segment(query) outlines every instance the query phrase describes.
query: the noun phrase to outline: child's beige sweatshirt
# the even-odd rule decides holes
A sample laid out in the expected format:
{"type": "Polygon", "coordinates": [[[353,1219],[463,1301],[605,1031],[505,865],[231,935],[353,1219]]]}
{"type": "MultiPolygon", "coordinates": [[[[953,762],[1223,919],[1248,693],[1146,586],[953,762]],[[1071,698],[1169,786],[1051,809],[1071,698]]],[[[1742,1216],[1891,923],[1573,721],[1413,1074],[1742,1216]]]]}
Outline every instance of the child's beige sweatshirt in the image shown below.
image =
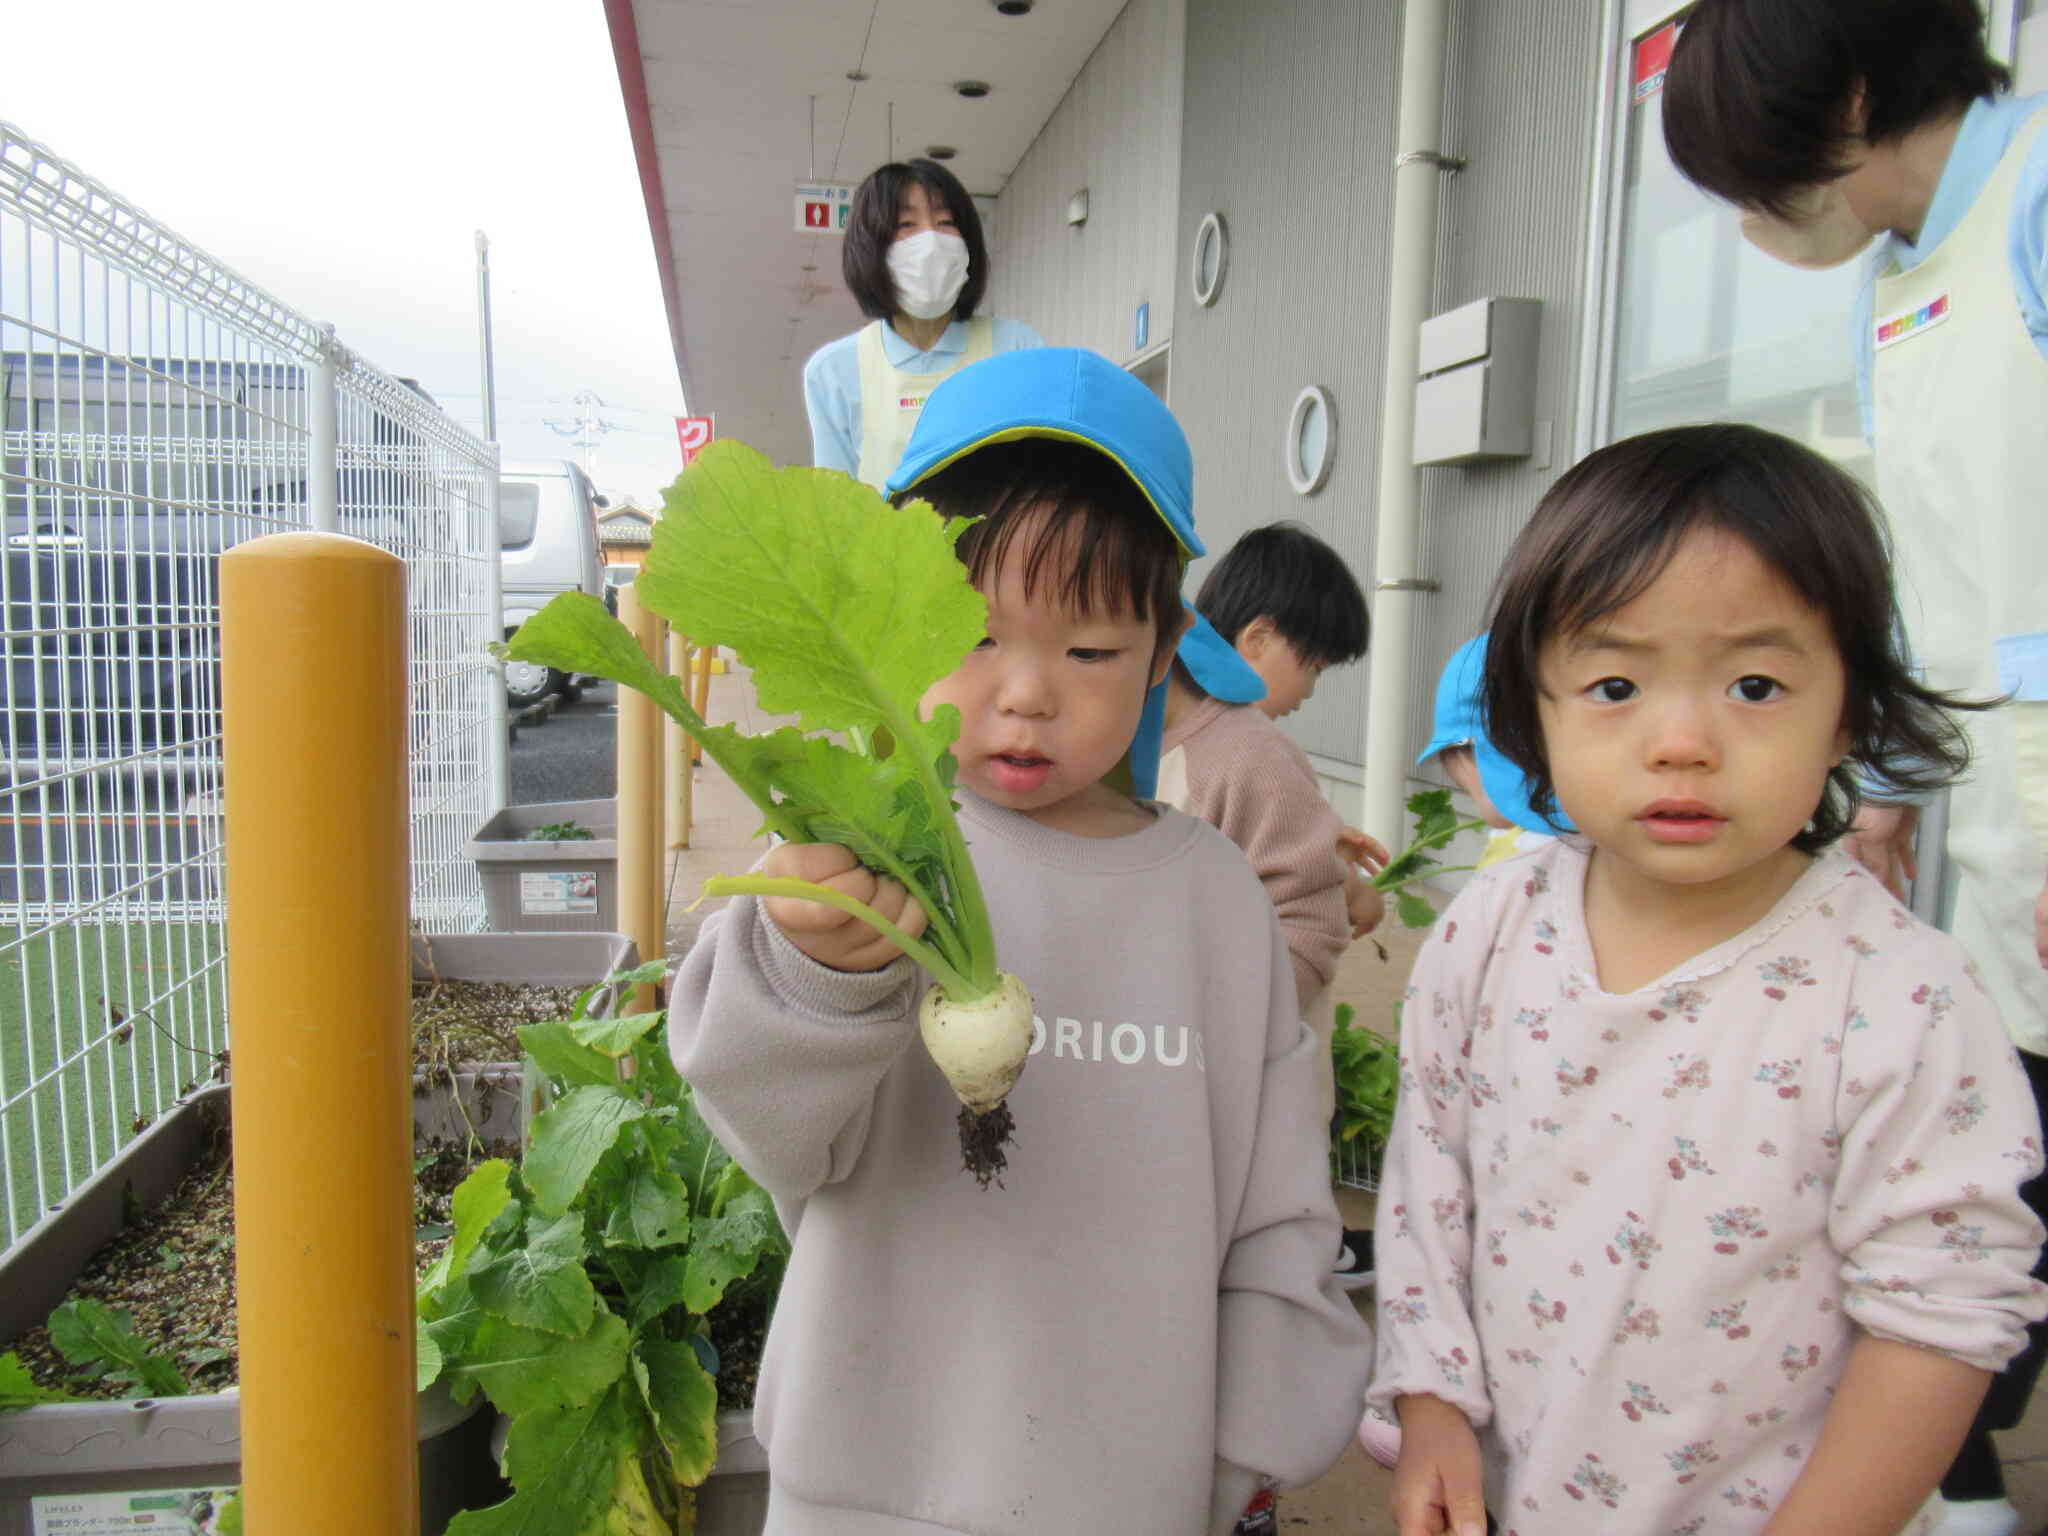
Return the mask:
{"type": "Polygon", "coordinates": [[[1115,1532],[1122,1536],[1195,1536],[1244,1504],[1256,1473],[1299,1484],[1327,1469],[1355,1431],[1369,1369],[1369,1330],[1328,1278],[1339,1237],[1317,1104],[1317,1060],[1269,902],[1238,851],[1211,828],[1169,810],[1135,836],[1092,840],[1056,832],[962,793],[963,826],[986,891],[1003,962],[1033,989],[1038,1042],[1010,1102],[1017,1128],[1003,1187],[981,1190],[960,1165],[955,1098],[919,1042],[913,1008],[924,979],[903,961],[872,975],[831,972],[806,958],[745,898],[716,915],[678,971],[671,1011],[671,1046],[708,1122],[778,1203],[795,1245],[762,1367],[755,1423],[771,1460],[771,1536],[1115,1532]]]}

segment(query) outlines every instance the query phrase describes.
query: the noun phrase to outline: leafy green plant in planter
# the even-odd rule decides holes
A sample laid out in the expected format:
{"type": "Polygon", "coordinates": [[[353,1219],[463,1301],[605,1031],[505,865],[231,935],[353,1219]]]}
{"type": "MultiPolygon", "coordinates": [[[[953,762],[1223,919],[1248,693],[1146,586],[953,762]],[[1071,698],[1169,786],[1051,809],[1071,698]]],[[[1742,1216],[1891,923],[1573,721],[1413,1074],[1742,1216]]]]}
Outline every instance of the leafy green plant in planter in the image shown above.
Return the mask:
{"type": "MultiPolygon", "coordinates": [[[[516,1492],[501,1504],[457,1517],[448,1536],[639,1536],[694,1530],[694,1489],[710,1473],[717,1449],[716,1361],[706,1317],[739,1282],[781,1262],[789,1250],[769,1198],[727,1155],[701,1117],[666,1051],[662,1012],[594,1019],[585,1013],[592,989],[568,1020],[522,1027],[521,1043],[552,1083],[557,1098],[533,1121],[522,1165],[496,1160],[481,1165],[454,1193],[454,1240],[418,1286],[420,1386],[445,1376],[458,1401],[471,1401],[479,1388],[510,1421],[503,1467],[516,1492]]],[[[629,987],[660,979],[658,961],[611,979],[629,987]]]]}
{"type": "Polygon", "coordinates": [[[1396,1041],[1354,1022],[1355,1011],[1349,1003],[1338,1005],[1332,1043],[1337,1106],[1331,1134],[1339,1148],[1357,1145],[1375,1162],[1385,1146],[1391,1128],[1399,1086],[1398,1051],[1396,1041]]]}
{"type": "MultiPolygon", "coordinates": [[[[1394,1007],[1394,1039],[1355,1023],[1355,1009],[1349,1004],[1338,1005],[1332,1043],[1337,1105],[1332,1125],[1332,1150],[1340,1168],[1354,1165],[1359,1154],[1375,1168],[1391,1129],[1399,1087],[1398,1038],[1400,1007],[1394,1007]]],[[[1449,789],[1419,792],[1408,799],[1407,808],[1416,821],[1410,845],[1373,877],[1373,886],[1395,898],[1396,910],[1405,927],[1426,929],[1436,921],[1437,909],[1411,887],[1436,875],[1470,869],[1472,865],[1445,865],[1433,856],[1463,832],[1484,828],[1483,820],[1457,816],[1449,789]]]]}
{"type": "Polygon", "coordinates": [[[538,825],[526,834],[523,841],[548,842],[595,840],[595,834],[592,830],[573,820],[538,825]]]}

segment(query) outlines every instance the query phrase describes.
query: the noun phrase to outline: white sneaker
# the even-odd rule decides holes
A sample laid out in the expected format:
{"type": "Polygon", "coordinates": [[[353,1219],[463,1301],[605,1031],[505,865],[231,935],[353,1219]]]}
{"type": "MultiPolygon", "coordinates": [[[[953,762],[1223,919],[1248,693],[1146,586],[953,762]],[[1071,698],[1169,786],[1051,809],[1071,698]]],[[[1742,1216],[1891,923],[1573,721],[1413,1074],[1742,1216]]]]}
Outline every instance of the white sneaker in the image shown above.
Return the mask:
{"type": "Polygon", "coordinates": [[[2007,1498],[1954,1502],[1944,1501],[1934,1529],[1935,1536],[2016,1536],[2021,1528],[2021,1515],[2007,1498]]]}
{"type": "Polygon", "coordinates": [[[1397,1465],[1403,1435],[1399,1425],[1371,1409],[1366,1409],[1356,1435],[1362,1448],[1380,1465],[1390,1469],[1397,1465]]]}

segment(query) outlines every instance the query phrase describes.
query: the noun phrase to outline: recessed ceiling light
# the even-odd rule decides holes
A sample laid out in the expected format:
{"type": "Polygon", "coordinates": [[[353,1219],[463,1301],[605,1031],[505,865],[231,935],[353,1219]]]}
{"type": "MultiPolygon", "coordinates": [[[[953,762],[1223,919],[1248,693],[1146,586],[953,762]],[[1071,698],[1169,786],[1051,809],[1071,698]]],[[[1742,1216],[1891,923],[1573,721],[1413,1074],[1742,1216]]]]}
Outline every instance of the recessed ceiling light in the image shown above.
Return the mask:
{"type": "Polygon", "coordinates": [[[935,161],[947,161],[956,157],[958,152],[956,147],[948,145],[932,145],[927,147],[926,153],[929,158],[935,161]]]}
{"type": "Polygon", "coordinates": [[[862,83],[867,81],[870,77],[868,73],[859,69],[846,71],[845,78],[853,83],[862,83]]]}
{"type": "Polygon", "coordinates": [[[985,97],[990,93],[991,87],[987,82],[975,80],[963,80],[955,83],[953,88],[962,98],[977,99],[985,97]]]}
{"type": "Polygon", "coordinates": [[[995,0],[995,8],[998,13],[1005,16],[1020,16],[1029,13],[1033,8],[1034,0],[995,0]]]}

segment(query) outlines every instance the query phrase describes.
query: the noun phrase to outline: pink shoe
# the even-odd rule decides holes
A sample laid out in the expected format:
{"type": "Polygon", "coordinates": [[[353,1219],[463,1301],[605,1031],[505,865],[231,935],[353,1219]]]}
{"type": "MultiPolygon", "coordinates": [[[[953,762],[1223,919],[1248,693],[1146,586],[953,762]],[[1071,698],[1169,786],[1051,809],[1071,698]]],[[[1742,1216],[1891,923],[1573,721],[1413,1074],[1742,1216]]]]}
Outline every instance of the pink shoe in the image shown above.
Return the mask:
{"type": "Polygon", "coordinates": [[[1397,1465],[1401,1447],[1402,1435],[1399,1426],[1373,1409],[1368,1409],[1362,1417],[1357,1434],[1359,1445],[1381,1466],[1391,1469],[1397,1465]]]}

